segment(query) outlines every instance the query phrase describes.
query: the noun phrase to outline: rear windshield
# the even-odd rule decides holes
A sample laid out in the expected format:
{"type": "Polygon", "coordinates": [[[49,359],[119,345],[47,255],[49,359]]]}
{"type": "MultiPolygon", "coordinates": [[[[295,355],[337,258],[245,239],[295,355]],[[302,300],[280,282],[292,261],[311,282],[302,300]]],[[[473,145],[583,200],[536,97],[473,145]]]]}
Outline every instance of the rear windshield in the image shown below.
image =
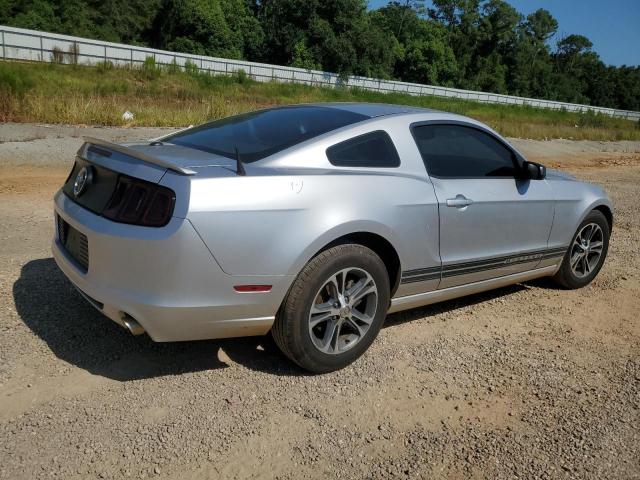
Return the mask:
{"type": "Polygon", "coordinates": [[[235,116],[208,123],[168,137],[164,141],[183,146],[197,149],[235,159],[235,149],[237,148],[244,163],[254,162],[309,139],[344,126],[368,119],[368,116],[340,109],[314,106],[292,106],[258,111],[235,116]]]}

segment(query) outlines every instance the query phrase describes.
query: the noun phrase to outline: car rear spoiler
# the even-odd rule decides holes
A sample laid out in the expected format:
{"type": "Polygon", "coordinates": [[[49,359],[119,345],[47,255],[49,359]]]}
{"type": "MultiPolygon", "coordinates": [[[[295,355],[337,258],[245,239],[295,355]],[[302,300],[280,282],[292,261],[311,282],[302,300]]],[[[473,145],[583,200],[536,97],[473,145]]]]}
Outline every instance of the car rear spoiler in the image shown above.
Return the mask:
{"type": "Polygon", "coordinates": [[[121,153],[128,156],[133,157],[142,161],[162,167],[166,168],[183,175],[196,175],[195,171],[180,166],[162,159],[154,157],[138,151],[132,148],[104,140],[86,136],[82,139],[87,143],[93,145],[104,147],[110,150],[121,153]]]}

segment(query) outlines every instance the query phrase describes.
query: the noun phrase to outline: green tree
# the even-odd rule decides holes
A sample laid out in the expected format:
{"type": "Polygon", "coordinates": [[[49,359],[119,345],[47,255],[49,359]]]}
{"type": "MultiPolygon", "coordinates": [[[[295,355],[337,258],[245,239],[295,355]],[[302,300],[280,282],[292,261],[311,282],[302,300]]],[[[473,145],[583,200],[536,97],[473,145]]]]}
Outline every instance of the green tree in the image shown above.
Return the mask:
{"type": "Polygon", "coordinates": [[[507,60],[515,45],[517,38],[517,27],[523,17],[511,6],[503,0],[490,0],[482,5],[478,26],[477,45],[473,53],[468,75],[468,82],[475,89],[500,93],[508,93],[507,78],[507,60]]]}
{"type": "Polygon", "coordinates": [[[457,67],[453,51],[448,44],[448,32],[442,24],[419,16],[424,13],[422,7],[405,3],[394,2],[376,11],[371,13],[372,20],[390,41],[394,43],[394,48],[396,61],[393,71],[395,77],[411,82],[449,86],[453,86],[456,77],[457,67]]]}
{"type": "Polygon", "coordinates": [[[523,18],[506,0],[432,0],[428,9],[425,0],[393,0],[381,8],[367,11],[367,0],[0,0],[0,23],[15,26],[125,43],[157,46],[169,50],[251,60],[338,72],[343,76],[351,74],[455,87],[640,110],[640,66],[613,67],[605,65],[596,53],[589,39],[580,35],[570,35],[558,41],[553,52],[549,44],[558,31],[558,23],[546,9],[539,9],[523,18]]]}
{"type": "Polygon", "coordinates": [[[586,95],[589,81],[588,76],[589,73],[599,61],[598,55],[591,51],[592,44],[585,36],[572,34],[562,39],[557,42],[556,51],[553,56],[555,73],[554,78],[555,88],[560,99],[571,102],[580,103],[589,103],[589,99],[586,95]]]}
{"type": "MultiPolygon", "coordinates": [[[[76,36],[99,38],[101,37],[96,30],[96,25],[95,18],[92,18],[91,9],[84,0],[66,0],[59,2],[57,9],[57,14],[60,23],[59,32],[66,33],[76,36]]],[[[118,38],[118,41],[133,41],[135,37],[135,33],[134,36],[124,39],[118,38]]]]}
{"type": "Polygon", "coordinates": [[[480,38],[479,25],[481,17],[480,6],[480,0],[433,0],[433,8],[428,9],[430,17],[444,25],[448,31],[448,41],[453,51],[457,65],[457,71],[456,86],[463,88],[476,88],[476,78],[475,57],[480,38]]]}
{"type": "Polygon", "coordinates": [[[242,57],[253,60],[259,58],[264,44],[264,34],[261,25],[251,9],[249,4],[244,0],[220,0],[224,17],[230,29],[236,37],[235,41],[241,44],[242,57]]]}
{"type": "Polygon", "coordinates": [[[517,95],[547,98],[557,98],[553,91],[552,68],[550,52],[548,41],[557,31],[558,23],[546,9],[540,9],[528,15],[516,28],[516,39],[508,56],[506,62],[508,66],[508,82],[510,92],[517,95]]]}
{"type": "MultiPolygon", "coordinates": [[[[105,40],[124,43],[149,45],[151,27],[160,5],[160,0],[90,0],[76,3],[87,3],[93,24],[94,36],[105,40]]],[[[61,4],[70,4],[69,0],[59,0],[61,4]]]]}
{"type": "Polygon", "coordinates": [[[388,41],[375,27],[367,13],[365,0],[264,0],[258,4],[258,14],[265,36],[264,61],[282,64],[289,64],[300,62],[300,55],[303,47],[305,63],[319,66],[323,69],[343,74],[374,75],[385,77],[390,76],[393,63],[393,50],[388,41]]]}
{"type": "Polygon", "coordinates": [[[61,24],[56,12],[55,6],[52,2],[45,0],[27,0],[23,1],[15,0],[4,0],[0,5],[1,9],[0,16],[2,22],[12,26],[37,30],[57,32],[61,32],[61,24]]]}
{"type": "Polygon", "coordinates": [[[150,27],[158,9],[159,0],[26,0],[22,1],[10,0],[0,0],[0,22],[14,26],[99,39],[117,42],[146,44],[150,27]]]}
{"type": "Polygon", "coordinates": [[[256,56],[262,43],[262,32],[258,23],[245,3],[241,0],[164,0],[157,14],[154,26],[154,44],[165,49],[197,54],[209,55],[230,58],[243,58],[256,56]]]}
{"type": "Polygon", "coordinates": [[[616,73],[612,82],[614,86],[612,90],[615,107],[630,110],[640,111],[640,67],[636,66],[623,66],[615,70],[616,73]]]}
{"type": "Polygon", "coordinates": [[[293,53],[293,57],[291,62],[291,66],[301,68],[312,70],[318,70],[322,68],[320,64],[316,63],[316,62],[312,53],[307,46],[304,39],[300,39],[294,46],[293,53]]]}

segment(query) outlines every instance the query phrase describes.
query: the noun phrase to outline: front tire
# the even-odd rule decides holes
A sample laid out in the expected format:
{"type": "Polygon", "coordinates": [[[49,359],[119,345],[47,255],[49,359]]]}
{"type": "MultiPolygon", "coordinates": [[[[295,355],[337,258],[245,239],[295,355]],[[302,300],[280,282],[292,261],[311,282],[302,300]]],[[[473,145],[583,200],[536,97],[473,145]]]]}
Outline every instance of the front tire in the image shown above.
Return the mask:
{"type": "Polygon", "coordinates": [[[294,282],[278,314],[272,330],[273,339],[286,356],[303,368],[315,373],[323,373],[341,369],[356,360],[366,351],[378,334],[386,316],[389,303],[390,290],[388,273],[383,262],[372,250],[357,244],[343,244],[328,249],[313,258],[303,269],[294,282]]]}
{"type": "Polygon", "coordinates": [[[558,271],[553,278],[560,286],[569,289],[576,289],[587,285],[593,280],[602,267],[608,251],[610,232],[610,228],[607,220],[603,213],[593,209],[581,223],[573,237],[569,248],[558,271]]]}

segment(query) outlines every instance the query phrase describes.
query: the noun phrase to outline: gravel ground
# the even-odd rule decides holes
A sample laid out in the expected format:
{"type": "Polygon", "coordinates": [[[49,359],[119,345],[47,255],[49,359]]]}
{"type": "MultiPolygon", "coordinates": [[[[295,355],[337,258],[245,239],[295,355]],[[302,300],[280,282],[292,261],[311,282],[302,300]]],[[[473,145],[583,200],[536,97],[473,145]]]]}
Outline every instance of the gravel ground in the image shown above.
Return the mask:
{"type": "Polygon", "coordinates": [[[311,377],[294,366],[265,338],[162,344],[130,335],[92,309],[63,277],[50,256],[49,244],[53,231],[50,199],[65,177],[81,134],[123,140],[158,136],[160,129],[102,129],[0,125],[0,349],[0,479],[43,478],[284,478],[558,478],[621,479],[640,478],[640,216],[636,202],[640,194],[640,148],[624,142],[614,144],[518,141],[518,146],[531,156],[605,186],[617,209],[609,257],[597,280],[583,290],[561,291],[544,279],[390,316],[371,350],[352,366],[332,374],[311,377]]]}

